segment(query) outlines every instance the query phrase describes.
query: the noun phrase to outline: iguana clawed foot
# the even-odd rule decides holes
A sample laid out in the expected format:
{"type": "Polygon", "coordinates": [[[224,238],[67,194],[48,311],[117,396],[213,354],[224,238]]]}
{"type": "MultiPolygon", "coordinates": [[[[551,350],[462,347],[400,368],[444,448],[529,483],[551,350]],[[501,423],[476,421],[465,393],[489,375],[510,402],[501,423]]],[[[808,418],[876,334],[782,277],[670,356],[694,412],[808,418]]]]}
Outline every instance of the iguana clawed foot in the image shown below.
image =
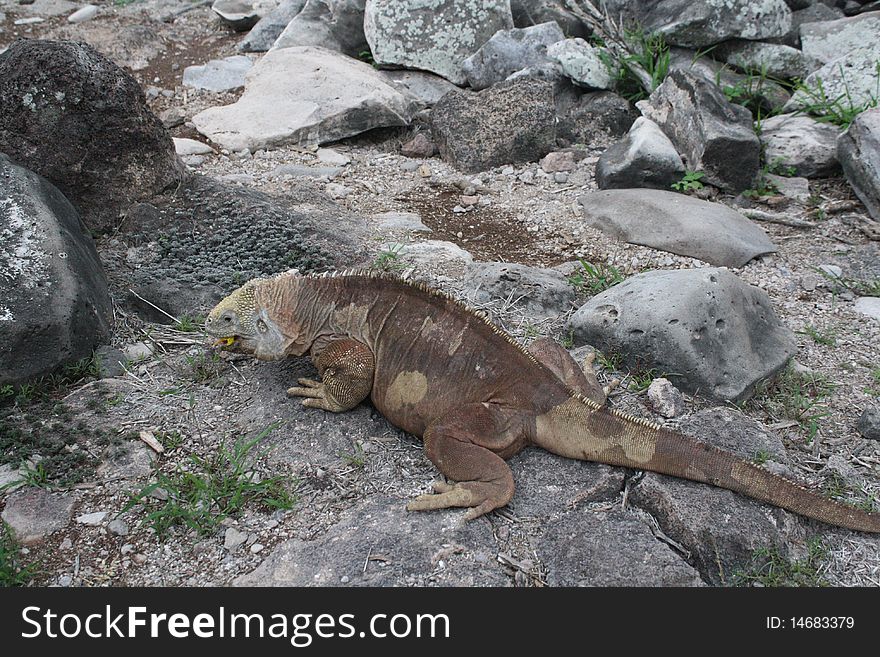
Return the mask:
{"type": "Polygon", "coordinates": [[[298,382],[302,387],[292,387],[287,390],[287,394],[290,398],[296,396],[305,398],[302,402],[303,406],[314,408],[318,408],[333,412],[340,412],[342,409],[332,400],[327,397],[324,384],[320,382],[305,378],[299,378],[298,382]]]}
{"type": "Polygon", "coordinates": [[[418,511],[433,510],[457,507],[470,507],[464,517],[466,521],[474,519],[504,505],[496,503],[493,493],[497,493],[489,483],[481,482],[466,482],[450,484],[438,481],[432,484],[434,494],[426,494],[418,496],[407,504],[407,511],[418,511]]]}

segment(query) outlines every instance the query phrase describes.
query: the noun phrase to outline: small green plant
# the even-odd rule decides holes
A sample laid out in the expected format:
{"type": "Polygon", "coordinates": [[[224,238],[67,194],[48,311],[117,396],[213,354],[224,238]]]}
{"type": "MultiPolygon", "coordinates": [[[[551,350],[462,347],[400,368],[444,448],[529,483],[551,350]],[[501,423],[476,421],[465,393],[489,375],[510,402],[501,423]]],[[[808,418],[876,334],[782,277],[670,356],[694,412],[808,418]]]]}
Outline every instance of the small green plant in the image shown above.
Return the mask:
{"type": "Polygon", "coordinates": [[[568,282],[579,291],[584,291],[592,296],[612,287],[623,281],[624,277],[616,267],[600,262],[594,265],[580,257],[581,269],[574,272],[568,277],[568,282]]]}
{"type": "Polygon", "coordinates": [[[44,465],[40,461],[33,466],[27,465],[22,469],[23,481],[27,486],[44,488],[50,485],[49,477],[44,465]]]}
{"type": "Polygon", "coordinates": [[[186,357],[186,361],[189,367],[189,376],[192,381],[196,383],[203,384],[211,382],[219,379],[224,369],[224,364],[218,351],[206,351],[195,355],[186,357]]]}
{"type": "Polygon", "coordinates": [[[643,29],[638,28],[625,31],[624,38],[630,53],[617,62],[604,50],[600,50],[600,56],[614,78],[615,89],[622,96],[633,103],[648,97],[650,92],[646,90],[631,69],[631,65],[636,65],[646,72],[650,78],[651,91],[657,88],[668,76],[670,65],[670,49],[662,34],[648,34],[643,29]]]}
{"type": "Polygon", "coordinates": [[[733,84],[729,83],[722,79],[723,68],[718,70],[715,75],[716,84],[720,87],[728,101],[733,104],[741,105],[749,109],[756,120],[759,131],[762,119],[778,113],[769,99],[780,92],[780,87],[784,87],[788,84],[783,80],[769,75],[766,65],[756,69],[749,69],[741,76],[737,75],[733,84]]]}
{"type": "Polygon", "coordinates": [[[614,372],[620,372],[623,362],[623,355],[620,353],[615,351],[611,351],[607,353],[597,352],[596,361],[602,368],[614,372]]]}
{"type": "Polygon", "coordinates": [[[826,346],[836,346],[836,336],[832,333],[827,333],[829,334],[822,333],[812,325],[806,325],[802,331],[798,331],[797,333],[809,336],[815,343],[826,346]]]}
{"type": "Polygon", "coordinates": [[[166,451],[173,451],[182,445],[185,439],[183,435],[178,431],[159,431],[154,435],[166,451]]]}
{"type": "Polygon", "coordinates": [[[0,402],[13,399],[15,397],[16,393],[14,386],[10,384],[6,384],[0,387],[0,402]]]}
{"type": "Polygon", "coordinates": [[[774,547],[757,549],[752,554],[751,562],[748,567],[734,574],[732,583],[736,586],[791,587],[808,587],[827,586],[828,584],[819,572],[821,565],[828,557],[828,550],[819,538],[809,541],[807,548],[807,555],[802,560],[788,560],[780,554],[778,548],[774,547]]]}
{"type": "Polygon", "coordinates": [[[400,258],[404,245],[396,242],[377,254],[376,258],[370,268],[376,270],[383,272],[398,272],[405,268],[406,264],[400,258]]]}
{"type": "Polygon", "coordinates": [[[34,565],[22,565],[20,547],[7,523],[0,521],[0,586],[7,587],[22,586],[28,583],[35,573],[34,565]]]}
{"type": "Polygon", "coordinates": [[[764,465],[770,458],[770,453],[765,450],[758,450],[754,453],[753,462],[757,465],[764,465]]]}
{"type": "Polygon", "coordinates": [[[192,332],[201,332],[204,322],[204,318],[200,317],[192,317],[188,315],[181,315],[174,326],[178,331],[191,333],[192,332]]]}
{"type": "Polygon", "coordinates": [[[191,454],[186,468],[179,466],[169,475],[160,472],[155,481],[133,494],[121,513],[125,513],[136,506],[142,506],[146,511],[144,522],[150,526],[160,538],[165,538],[172,527],[183,526],[203,535],[215,530],[225,518],[236,516],[248,505],[274,509],[291,509],[296,501],[289,488],[290,480],[281,476],[260,479],[248,467],[252,451],[277,425],[271,425],[251,440],[237,439],[231,448],[221,444],[214,454],[206,458],[191,454]],[[161,488],[164,500],[156,499],[152,494],[161,488]]]}
{"type": "Polygon", "coordinates": [[[688,170],[680,181],[671,184],[671,188],[679,192],[684,193],[701,189],[705,186],[701,180],[705,177],[705,173],[700,171],[692,171],[688,170]]]}
{"type": "Polygon", "coordinates": [[[563,337],[560,341],[561,346],[567,349],[572,349],[574,346],[574,340],[573,329],[570,329],[567,335],[563,337]]]}
{"type": "Polygon", "coordinates": [[[872,385],[864,389],[865,393],[875,397],[880,397],[880,367],[873,367],[871,370],[872,385]]]}
{"type": "Polygon", "coordinates": [[[364,469],[366,462],[366,456],[361,443],[354,443],[354,448],[353,452],[347,453],[343,453],[341,456],[348,464],[359,469],[364,469]]]}
{"type": "Polygon", "coordinates": [[[371,50],[364,50],[359,52],[358,53],[357,58],[362,61],[374,67],[377,67],[377,65],[372,54],[371,50]]]}
{"type": "Polygon", "coordinates": [[[743,195],[747,197],[754,198],[778,194],[780,190],[776,183],[769,178],[769,174],[792,177],[797,171],[794,167],[785,165],[781,158],[775,158],[772,162],[765,164],[761,169],[758,175],[755,187],[744,191],[743,195]]]}
{"type": "Polygon", "coordinates": [[[817,77],[814,86],[808,86],[804,81],[797,84],[795,90],[801,97],[799,112],[810,114],[817,120],[834,124],[846,130],[859,113],[877,106],[880,101],[880,60],[875,65],[877,85],[873,93],[868,93],[868,100],[861,103],[854,103],[844,71],[841,63],[839,67],[840,78],[844,81],[844,88],[843,92],[833,97],[827,93],[822,79],[817,77]]]}
{"type": "Polygon", "coordinates": [[[806,436],[808,443],[812,441],[819,429],[819,421],[829,413],[824,401],[833,391],[836,386],[821,375],[808,372],[798,372],[789,366],[772,382],[759,387],[755,395],[748,403],[777,419],[782,418],[795,421],[806,436]]]}
{"type": "Polygon", "coordinates": [[[636,392],[640,393],[648,389],[655,378],[664,375],[659,375],[654,368],[651,368],[646,370],[631,372],[630,375],[631,380],[628,387],[630,391],[636,392]]]}

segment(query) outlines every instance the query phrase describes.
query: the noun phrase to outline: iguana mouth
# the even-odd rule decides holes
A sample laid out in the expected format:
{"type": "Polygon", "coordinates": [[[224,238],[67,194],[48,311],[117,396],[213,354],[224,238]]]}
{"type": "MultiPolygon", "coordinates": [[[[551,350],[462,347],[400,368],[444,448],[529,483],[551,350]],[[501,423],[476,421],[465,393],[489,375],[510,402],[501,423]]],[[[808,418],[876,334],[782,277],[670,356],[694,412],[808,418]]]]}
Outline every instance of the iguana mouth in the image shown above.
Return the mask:
{"type": "Polygon", "coordinates": [[[238,336],[230,336],[216,339],[213,344],[214,347],[228,347],[234,344],[238,340],[238,336]]]}

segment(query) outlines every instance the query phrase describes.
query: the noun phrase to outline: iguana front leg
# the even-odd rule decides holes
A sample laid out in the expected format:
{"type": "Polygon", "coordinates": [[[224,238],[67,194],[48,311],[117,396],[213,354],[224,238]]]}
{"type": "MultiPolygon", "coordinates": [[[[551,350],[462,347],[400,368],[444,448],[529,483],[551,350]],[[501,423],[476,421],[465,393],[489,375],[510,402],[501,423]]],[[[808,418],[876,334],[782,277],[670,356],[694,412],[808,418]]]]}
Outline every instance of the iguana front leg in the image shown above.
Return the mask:
{"type": "Polygon", "coordinates": [[[519,451],[525,444],[525,423],[515,412],[488,404],[475,404],[465,406],[429,425],[423,437],[426,452],[429,458],[443,474],[456,483],[434,483],[434,494],[421,495],[406,505],[409,511],[430,510],[454,507],[470,507],[464,519],[471,520],[507,504],[513,496],[514,484],[511,471],[504,459],[519,451]]]}
{"type": "Polygon", "coordinates": [[[287,390],[287,395],[304,397],[302,404],[308,407],[320,408],[332,412],[342,412],[354,408],[369,395],[372,388],[374,372],[374,357],[369,348],[363,344],[351,339],[340,339],[329,343],[326,348],[313,360],[323,381],[319,382],[304,378],[297,379],[301,387],[293,387],[287,390]]]}

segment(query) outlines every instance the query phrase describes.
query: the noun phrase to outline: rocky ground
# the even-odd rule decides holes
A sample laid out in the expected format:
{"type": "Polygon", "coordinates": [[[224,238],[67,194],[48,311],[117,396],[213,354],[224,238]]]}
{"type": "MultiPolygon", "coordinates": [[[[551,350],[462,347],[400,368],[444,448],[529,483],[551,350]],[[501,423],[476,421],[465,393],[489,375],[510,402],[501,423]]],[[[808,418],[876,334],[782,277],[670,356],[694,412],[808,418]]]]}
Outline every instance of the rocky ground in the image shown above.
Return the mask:
{"type": "MultiPolygon", "coordinates": [[[[23,563],[33,564],[26,583],[64,586],[241,585],[714,585],[779,583],[776,573],[809,572],[799,584],[880,585],[880,541],[868,535],[830,528],[720,490],[655,475],[563,459],[531,448],[510,460],[518,490],[510,506],[464,525],[459,511],[406,513],[406,500],[427,490],[437,474],[416,439],[392,427],[368,404],[341,416],[303,408],[283,393],[296,377],[315,375],[309,361],[262,363],[208,349],[196,317],[210,306],[205,301],[185,317],[171,299],[140,315],[132,295],[149,288],[132,273],[150,240],[130,238],[123,225],[98,233],[96,241],[114,302],[111,349],[103,349],[104,372],[91,370],[7,396],[4,407],[5,449],[3,519],[16,529],[23,563]],[[189,472],[227,492],[249,488],[240,510],[227,498],[228,517],[203,518],[189,472]],[[40,464],[48,458],[67,483],[48,480],[40,464]],[[231,469],[241,475],[232,483],[219,477],[231,469]]],[[[217,93],[183,85],[184,67],[237,54],[240,37],[203,5],[166,0],[125,3],[98,2],[99,16],[73,25],[66,18],[78,5],[60,0],[38,0],[30,5],[4,1],[0,7],[0,50],[18,37],[85,40],[130,72],[145,90],[148,105],[174,136],[209,144],[204,152],[182,156],[191,170],[233,188],[241,185],[306,207],[333,199],[341,216],[364,218],[367,226],[349,266],[370,266],[434,284],[483,309],[525,344],[547,334],[572,347],[569,317],[598,290],[571,283],[571,300],[535,311],[508,280],[509,298],[482,295],[473,282],[474,263],[499,261],[549,269],[583,282],[582,260],[628,278],[647,271],[706,268],[706,261],[624,242],[586,224],[578,199],[597,189],[596,163],[616,137],[598,132],[590,143],[575,145],[570,171],[555,171],[550,161],[505,165],[467,175],[438,157],[408,158],[400,151],[425,125],[378,129],[317,148],[282,145],[235,152],[210,143],[192,124],[193,115],[240,99],[241,89],[217,93]]],[[[880,495],[880,445],[858,422],[880,396],[880,322],[855,308],[858,297],[880,296],[880,250],[866,210],[841,174],[809,180],[809,194],[798,201],[773,193],[756,199],[707,187],[698,192],[715,201],[788,221],[759,223],[778,250],[729,270],[766,292],[783,325],[796,334],[796,360],[781,378],[737,405],[683,393],[680,409],[662,416],[646,388],[661,372],[632,366],[606,351],[593,364],[600,383],[614,386],[609,403],[636,415],[658,420],[799,478],[817,489],[865,507],[880,495]]]]}

